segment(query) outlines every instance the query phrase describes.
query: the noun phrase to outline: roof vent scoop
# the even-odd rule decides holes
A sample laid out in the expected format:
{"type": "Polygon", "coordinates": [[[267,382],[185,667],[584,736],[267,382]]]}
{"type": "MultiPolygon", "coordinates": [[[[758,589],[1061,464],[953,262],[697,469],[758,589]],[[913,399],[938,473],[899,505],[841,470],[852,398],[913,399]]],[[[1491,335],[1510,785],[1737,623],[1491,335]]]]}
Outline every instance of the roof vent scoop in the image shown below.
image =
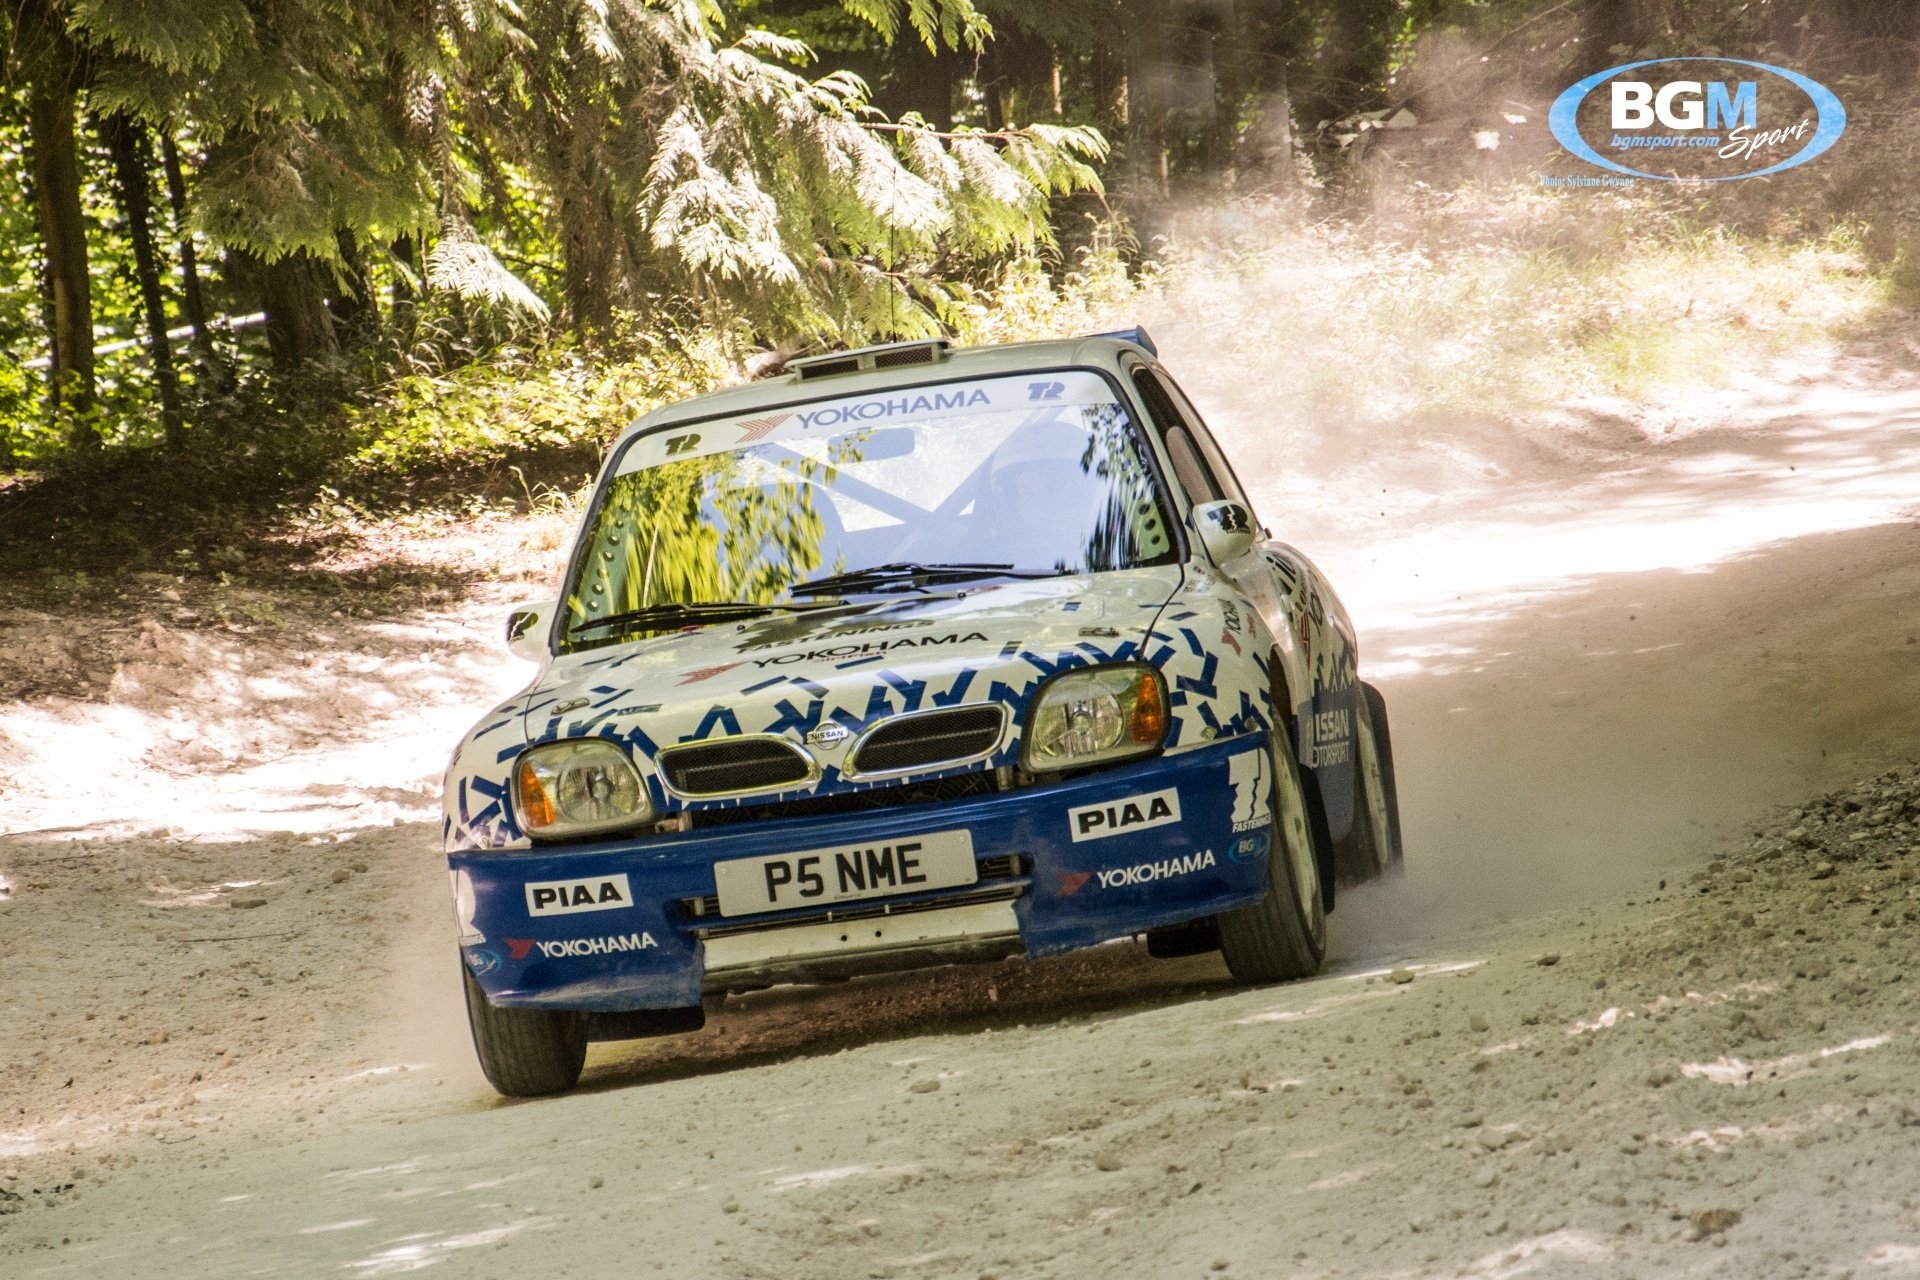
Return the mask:
{"type": "Polygon", "coordinates": [[[1144,349],[1151,355],[1157,357],[1157,348],[1144,327],[1136,326],[1129,329],[1097,333],[1086,336],[1094,338],[1106,338],[1130,342],[1144,349]]]}
{"type": "Polygon", "coordinates": [[[934,364],[946,359],[953,348],[949,340],[942,338],[887,344],[790,360],[785,367],[805,380],[855,372],[934,364]]]}

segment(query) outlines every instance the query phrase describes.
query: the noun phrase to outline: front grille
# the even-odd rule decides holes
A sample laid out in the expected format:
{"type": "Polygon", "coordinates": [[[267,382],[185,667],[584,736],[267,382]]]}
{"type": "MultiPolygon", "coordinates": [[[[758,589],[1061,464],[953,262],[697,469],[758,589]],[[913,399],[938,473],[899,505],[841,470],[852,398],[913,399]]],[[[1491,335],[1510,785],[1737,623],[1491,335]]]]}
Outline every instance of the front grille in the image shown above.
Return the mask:
{"type": "Polygon", "coordinates": [[[979,705],[907,715],[888,720],[868,732],[851,752],[848,769],[851,774],[873,774],[932,767],[977,758],[991,751],[1000,738],[1004,724],[1004,710],[996,705],[979,705]]]}
{"type": "Polygon", "coordinates": [[[812,775],[812,761],[796,745],[781,739],[759,737],[723,739],[668,747],[659,754],[659,765],[675,792],[691,796],[716,796],[763,790],[807,781],[812,775]]]}
{"type": "Polygon", "coordinates": [[[689,829],[696,830],[755,821],[851,813],[898,806],[954,801],[996,793],[992,773],[984,771],[906,785],[885,787],[828,795],[804,797],[761,804],[745,804],[718,809],[701,809],[688,812],[689,829]]]}

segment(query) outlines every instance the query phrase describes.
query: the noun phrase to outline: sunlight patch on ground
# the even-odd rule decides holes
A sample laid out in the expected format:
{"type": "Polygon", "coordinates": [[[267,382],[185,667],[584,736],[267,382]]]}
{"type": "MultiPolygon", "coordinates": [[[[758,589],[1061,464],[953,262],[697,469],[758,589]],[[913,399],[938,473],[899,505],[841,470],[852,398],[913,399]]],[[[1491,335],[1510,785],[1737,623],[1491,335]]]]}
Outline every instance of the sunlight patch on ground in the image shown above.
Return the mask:
{"type": "Polygon", "coordinates": [[[209,905],[222,899],[232,891],[266,885],[268,881],[257,879],[227,881],[214,884],[181,888],[163,879],[146,886],[157,897],[142,900],[142,905],[163,910],[209,905]]]}
{"type": "Polygon", "coordinates": [[[67,1144],[89,1148],[107,1136],[107,1126],[97,1121],[82,1128],[83,1117],[72,1112],[44,1124],[9,1130],[0,1130],[0,1158],[24,1158],[67,1144]]]}
{"type": "Polygon", "coordinates": [[[1896,1267],[1906,1270],[1920,1270],[1920,1245],[1889,1243],[1878,1246],[1863,1259],[1865,1264],[1880,1267],[1896,1267]]]}
{"type": "Polygon", "coordinates": [[[1356,1184],[1377,1174],[1389,1171],[1397,1167],[1393,1162],[1381,1161],[1364,1165],[1335,1174],[1307,1185],[1304,1189],[1308,1191],[1322,1191],[1339,1189],[1356,1184]]]}
{"type": "Polygon", "coordinates": [[[416,1159],[403,1162],[355,1170],[336,1170],[323,1175],[328,1180],[348,1180],[384,1176],[392,1174],[403,1175],[418,1173],[421,1169],[421,1160],[416,1159]]]}
{"type": "Polygon", "coordinates": [[[546,1225],[552,1220],[544,1217],[530,1217],[523,1221],[437,1239],[404,1238],[409,1243],[400,1243],[364,1258],[344,1265],[365,1275],[381,1275],[423,1269],[444,1261],[452,1251],[502,1243],[522,1231],[546,1225]]]}
{"type": "MultiPolygon", "coordinates": [[[[1334,1009],[1360,1001],[1391,997],[1404,988],[1399,984],[1392,984],[1378,990],[1332,994],[1293,1008],[1272,1008],[1231,1020],[1232,1025],[1246,1026],[1290,1022],[1321,1015],[1334,1009]]],[[[1334,981],[1344,982],[1376,980],[1388,977],[1397,968],[1430,978],[1470,972],[1484,964],[1483,959],[1426,965],[1417,964],[1326,975],[1319,979],[1297,984],[1296,989],[1318,987],[1334,981]]]]}
{"type": "Polygon", "coordinates": [[[437,818],[440,778],[449,748],[487,706],[524,685],[533,667],[505,654],[488,608],[467,608],[358,631],[358,637],[312,652],[245,646],[223,634],[161,628],[165,647],[131,657],[103,703],[56,699],[8,706],[0,714],[0,747],[9,757],[7,804],[0,835],[236,839],[263,832],[312,834],[437,818]],[[377,636],[384,652],[365,653],[368,636],[377,636]]]}
{"type": "Polygon", "coordinates": [[[1617,1007],[1609,1007],[1590,1020],[1577,1021],[1565,1030],[1567,1035],[1574,1036],[1614,1027],[1623,1017],[1631,1019],[1635,1016],[1631,1011],[1624,1011],[1617,1007]]]}
{"type": "Polygon", "coordinates": [[[348,1081],[386,1077],[402,1073],[423,1071],[428,1069],[431,1064],[419,1063],[400,1063],[391,1065],[368,1068],[339,1077],[343,1081],[348,1081]]]}
{"type": "Polygon", "coordinates": [[[1738,1142],[1747,1136],[1745,1130],[1736,1125],[1726,1125],[1711,1130],[1695,1129],[1671,1139],[1658,1139],[1665,1145],[1678,1148],[1704,1148],[1710,1150],[1719,1150],[1738,1142]]]}
{"type": "Polygon", "coordinates": [[[1429,964],[1411,963],[1401,966],[1390,966],[1382,968],[1372,968],[1356,972],[1327,975],[1347,981],[1386,978],[1397,968],[1402,968],[1419,976],[1433,977],[1466,972],[1482,966],[1487,962],[1483,959],[1429,964]]]}
{"type": "Polygon", "coordinates": [[[1891,1036],[1880,1035],[1856,1039],[1841,1045],[1823,1048],[1812,1053],[1794,1054],[1750,1064],[1736,1058],[1722,1057],[1711,1063],[1687,1063],[1681,1065],[1680,1072],[1687,1077],[1737,1087],[1792,1078],[1805,1072],[1813,1062],[1839,1055],[1882,1047],[1891,1041],[1891,1036]]]}
{"type": "Polygon", "coordinates": [[[1613,1257],[1616,1251],[1614,1244],[1598,1236],[1572,1229],[1564,1229],[1550,1234],[1532,1238],[1477,1258],[1466,1267],[1467,1274],[1498,1280],[1521,1275],[1558,1260],[1600,1264],[1613,1257]]]}
{"type": "Polygon", "coordinates": [[[769,1186],[772,1191],[779,1192],[797,1189],[808,1189],[841,1181],[853,1177],[881,1172],[881,1167],[870,1165],[850,1165],[781,1176],[770,1181],[769,1186]]]}
{"type": "Polygon", "coordinates": [[[1745,1131],[1747,1137],[1761,1142],[1776,1143],[1790,1141],[1821,1128],[1841,1124],[1853,1117],[1855,1108],[1829,1103],[1792,1117],[1748,1126],[1745,1131]]]}

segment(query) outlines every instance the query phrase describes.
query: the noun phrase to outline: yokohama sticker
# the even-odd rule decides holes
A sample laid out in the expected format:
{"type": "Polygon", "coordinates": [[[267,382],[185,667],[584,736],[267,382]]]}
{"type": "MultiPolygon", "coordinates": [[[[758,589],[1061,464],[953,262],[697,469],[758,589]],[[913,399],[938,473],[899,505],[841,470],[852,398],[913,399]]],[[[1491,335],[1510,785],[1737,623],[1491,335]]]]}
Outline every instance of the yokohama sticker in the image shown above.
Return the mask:
{"type": "Polygon", "coordinates": [[[632,896],[627,875],[623,873],[611,876],[550,882],[529,882],[524,885],[528,914],[535,917],[624,909],[632,907],[632,896]]]}
{"type": "Polygon", "coordinates": [[[530,951],[537,948],[542,957],[550,959],[573,958],[632,952],[657,948],[658,944],[650,933],[640,932],[623,935],[546,941],[512,938],[503,939],[510,951],[510,958],[517,961],[526,959],[530,951]]]}
{"type": "Polygon", "coordinates": [[[1152,883],[1158,880],[1189,875],[1216,866],[1216,857],[1210,849],[1199,853],[1097,872],[1099,887],[1105,889],[1152,883]]]}
{"type": "Polygon", "coordinates": [[[1067,811],[1073,842],[1103,838],[1181,822],[1181,811],[1177,788],[1170,788],[1158,792],[1129,797],[1106,804],[1075,807],[1067,811]]]}

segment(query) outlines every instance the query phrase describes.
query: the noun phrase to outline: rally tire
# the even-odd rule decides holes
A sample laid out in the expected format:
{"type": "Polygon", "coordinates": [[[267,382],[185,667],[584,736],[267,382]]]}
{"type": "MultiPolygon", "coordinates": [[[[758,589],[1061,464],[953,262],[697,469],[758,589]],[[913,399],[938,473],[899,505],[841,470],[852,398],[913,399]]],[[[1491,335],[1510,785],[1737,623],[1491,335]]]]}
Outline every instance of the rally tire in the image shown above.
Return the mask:
{"type": "Polygon", "coordinates": [[[580,1012],[500,1007],[489,1003],[481,987],[463,963],[462,967],[470,1029],[482,1072],[497,1091],[509,1097],[539,1097],[564,1092],[576,1085],[583,1069],[588,1040],[588,1017],[580,1012]]]}
{"type": "Polygon", "coordinates": [[[1318,974],[1325,953],[1326,921],[1322,868],[1326,866],[1324,826],[1313,810],[1284,727],[1269,736],[1273,768],[1272,825],[1266,895],[1254,905],[1221,913],[1216,918],[1222,955],[1236,981],[1254,985],[1296,980],[1318,974]]]}
{"type": "Polygon", "coordinates": [[[1362,879],[1399,874],[1405,869],[1396,783],[1388,718],[1384,698],[1374,686],[1362,684],[1357,729],[1356,803],[1354,833],[1362,879]]]}

